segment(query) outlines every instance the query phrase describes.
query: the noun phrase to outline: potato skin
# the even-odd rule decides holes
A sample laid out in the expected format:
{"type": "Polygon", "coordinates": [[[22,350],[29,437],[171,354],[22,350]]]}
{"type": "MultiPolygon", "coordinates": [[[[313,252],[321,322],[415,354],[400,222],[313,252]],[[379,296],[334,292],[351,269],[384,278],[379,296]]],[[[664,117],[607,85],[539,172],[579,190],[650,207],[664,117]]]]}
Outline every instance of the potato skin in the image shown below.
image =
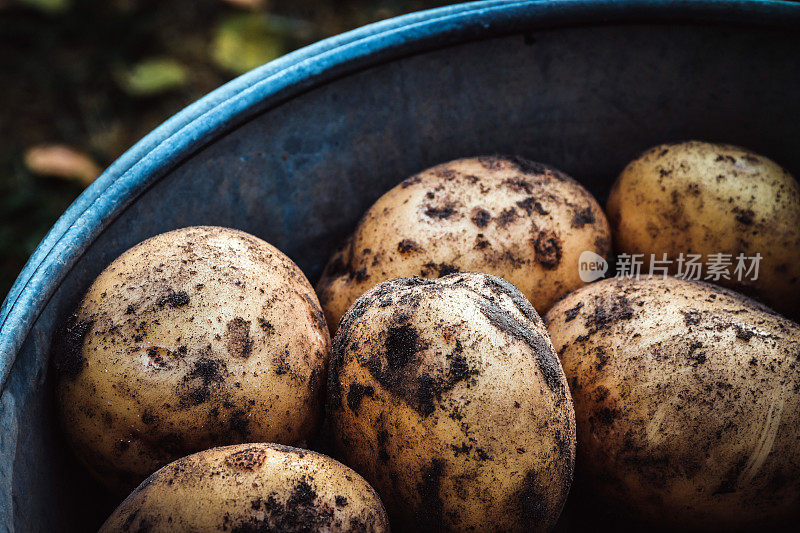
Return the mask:
{"type": "Polygon", "coordinates": [[[236,445],[210,449],[176,460],[153,474],[133,491],[100,528],[100,533],[129,531],[168,532],[222,531],[345,532],[381,533],[390,531],[386,513],[377,494],[362,477],[344,465],[322,454],[282,445],[258,443],[236,445]]]}
{"type": "Polygon", "coordinates": [[[316,296],[302,272],[292,261],[268,243],[240,231],[214,227],[191,227],[155,236],[125,252],[100,274],[84,296],[57,356],[58,380],[56,394],[62,424],[72,448],[95,476],[110,489],[126,494],[157,468],[183,455],[217,445],[254,441],[266,441],[290,444],[302,443],[313,434],[321,418],[326,368],[330,350],[329,334],[316,296]]]}
{"type": "Polygon", "coordinates": [[[767,158],[736,146],[691,141],[682,143],[660,145],[646,151],[625,168],[612,188],[607,205],[608,218],[612,225],[615,246],[618,252],[631,253],[655,254],[658,259],[665,253],[674,262],[681,252],[703,255],[703,263],[708,262],[708,255],[718,253],[733,254],[733,261],[740,252],[749,257],[761,253],[758,279],[737,281],[736,276],[714,282],[758,298],[779,311],[799,310],[800,290],[800,185],[786,170],[767,158]]]}
{"type": "Polygon", "coordinates": [[[670,530],[760,528],[796,520],[800,501],[800,327],[756,302],[725,288],[667,277],[638,280],[609,279],[581,288],[553,306],[544,319],[558,351],[574,397],[578,434],[578,468],[575,485],[588,489],[593,498],[614,510],[628,522],[634,517],[670,530]]]}
{"type": "Polygon", "coordinates": [[[454,274],[439,279],[403,278],[379,284],[359,298],[344,317],[335,339],[328,386],[328,409],[334,441],[342,457],[378,490],[392,517],[393,526],[403,530],[480,531],[544,531],[554,526],[570,488],[574,464],[575,430],[572,402],[562,371],[541,319],[519,290],[503,279],[485,274],[454,274]]]}
{"type": "Polygon", "coordinates": [[[608,258],[611,252],[610,230],[602,209],[589,192],[573,179],[558,170],[517,157],[489,156],[456,160],[430,168],[406,180],[384,195],[369,209],[344,247],[331,258],[316,288],[333,334],[341,317],[358,296],[379,282],[398,277],[437,277],[460,271],[485,272],[500,276],[518,286],[539,312],[543,312],[562,295],[584,284],[579,277],[578,258],[586,249],[608,258]]]}

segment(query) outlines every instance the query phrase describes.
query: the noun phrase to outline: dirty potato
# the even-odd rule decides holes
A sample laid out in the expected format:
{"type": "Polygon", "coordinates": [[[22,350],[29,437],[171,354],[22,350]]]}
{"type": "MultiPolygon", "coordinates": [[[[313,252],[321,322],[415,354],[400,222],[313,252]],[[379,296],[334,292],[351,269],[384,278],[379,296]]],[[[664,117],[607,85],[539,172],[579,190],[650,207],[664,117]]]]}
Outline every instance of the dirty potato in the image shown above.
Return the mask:
{"type": "Polygon", "coordinates": [[[379,284],[359,298],[344,317],[335,339],[328,386],[328,410],[335,442],[345,461],[375,486],[400,530],[483,531],[544,531],[555,525],[571,485],[575,448],[574,411],[564,375],[541,319],[519,290],[501,278],[484,274],[454,274],[438,279],[402,278],[379,284]]]}
{"type": "Polygon", "coordinates": [[[56,355],[58,372],[57,399],[63,427],[76,452],[98,479],[112,489],[128,492],[154,470],[183,455],[216,445],[255,441],[301,443],[314,432],[321,415],[330,338],[318,301],[306,277],[290,259],[262,240],[236,230],[213,227],[192,227],[155,236],[126,251],[97,277],[80,304],[56,355]]]}
{"type": "Polygon", "coordinates": [[[486,272],[500,276],[518,286],[539,312],[544,312],[560,296],[584,284],[579,277],[578,258],[583,251],[592,251],[606,258],[611,252],[610,231],[601,207],[581,185],[558,170],[520,158],[495,156],[463,159],[436,166],[406,180],[383,196],[369,209],[344,247],[331,258],[316,288],[329,325],[334,332],[341,317],[358,296],[377,283],[392,278],[417,276],[433,278],[461,271],[486,272]]]}
{"type": "Polygon", "coordinates": [[[245,444],[210,449],[178,460],[162,468],[147,479],[119,506],[100,529],[100,533],[126,531],[175,532],[249,531],[302,532],[352,532],[376,533],[389,531],[386,513],[376,492],[355,472],[329,457],[310,451],[274,444],[245,444]]]}
{"type": "Polygon", "coordinates": [[[744,296],[712,285],[669,278],[649,278],[638,281],[611,279],[589,285],[567,296],[551,308],[545,320],[563,365],[574,398],[578,433],[578,469],[576,482],[597,501],[614,509],[627,522],[634,517],[673,530],[763,528],[797,519],[800,500],[800,327],[744,296]]]}
{"type": "MultiPolygon", "coordinates": [[[[667,258],[672,264],[671,274],[677,273],[679,254],[700,254],[700,262],[728,264],[729,280],[712,274],[710,280],[759,298],[781,312],[796,309],[800,298],[800,184],[785,170],[769,159],[738,147],[692,141],[683,143],[657,146],[645,152],[625,168],[610,193],[607,208],[608,218],[612,225],[615,245],[619,252],[644,255],[645,263],[649,264],[651,253],[658,259],[667,258]],[[739,253],[743,258],[761,256],[757,271],[735,273],[739,253]],[[728,254],[714,258],[711,254],[728,254]]],[[[742,263],[748,269],[752,262],[748,260],[742,263]]]]}

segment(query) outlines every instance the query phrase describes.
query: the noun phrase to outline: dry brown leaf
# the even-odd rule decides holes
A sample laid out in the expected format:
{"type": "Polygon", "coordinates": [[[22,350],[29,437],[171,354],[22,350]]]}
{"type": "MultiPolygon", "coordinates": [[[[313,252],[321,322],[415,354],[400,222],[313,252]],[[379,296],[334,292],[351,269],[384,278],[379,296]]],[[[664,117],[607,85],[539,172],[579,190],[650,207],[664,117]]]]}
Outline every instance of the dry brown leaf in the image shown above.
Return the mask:
{"type": "Polygon", "coordinates": [[[223,0],[223,2],[239,7],[243,8],[254,9],[258,9],[264,7],[266,3],[265,0],[223,0]]]}
{"type": "Polygon", "coordinates": [[[66,145],[54,144],[48,144],[31,147],[25,152],[24,159],[26,167],[33,173],[38,175],[49,176],[65,179],[72,179],[80,181],[85,187],[90,184],[101,174],[101,169],[90,156],[66,145]]]}

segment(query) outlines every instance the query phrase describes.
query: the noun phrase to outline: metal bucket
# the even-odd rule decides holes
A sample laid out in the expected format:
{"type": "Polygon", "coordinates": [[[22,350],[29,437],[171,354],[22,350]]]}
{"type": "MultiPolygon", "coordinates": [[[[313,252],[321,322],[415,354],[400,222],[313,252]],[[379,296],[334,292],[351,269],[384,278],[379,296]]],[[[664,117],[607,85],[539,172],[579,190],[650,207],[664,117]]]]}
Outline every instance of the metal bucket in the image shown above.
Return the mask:
{"type": "Polygon", "coordinates": [[[16,531],[83,531],[97,527],[114,506],[79,467],[62,440],[54,413],[49,355],[55,329],[75,305],[95,276],[125,249],[154,234],[197,223],[230,226],[255,234],[282,249],[314,280],[331,252],[375,198],[405,177],[434,164],[470,154],[509,153],[552,164],[574,176],[601,198],[625,163],[643,149],[661,142],[693,138],[745,145],[780,162],[796,174],[800,167],[800,5],[787,2],[701,1],[528,1],[476,2],[408,15],[355,30],[287,55],[229,83],[173,117],[123,155],[66,211],[34,253],[4,302],[0,316],[0,529],[16,531]]]}

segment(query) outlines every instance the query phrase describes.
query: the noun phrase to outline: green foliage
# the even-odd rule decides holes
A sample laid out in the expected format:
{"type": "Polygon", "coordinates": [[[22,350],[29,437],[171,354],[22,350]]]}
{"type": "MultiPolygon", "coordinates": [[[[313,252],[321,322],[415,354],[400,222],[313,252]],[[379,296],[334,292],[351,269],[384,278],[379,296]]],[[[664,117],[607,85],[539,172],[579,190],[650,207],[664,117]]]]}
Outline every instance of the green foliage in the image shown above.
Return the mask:
{"type": "Polygon", "coordinates": [[[70,8],[70,0],[16,0],[21,4],[29,6],[43,12],[53,14],[63,12],[70,8]]]}
{"type": "Polygon", "coordinates": [[[129,94],[135,96],[147,96],[161,93],[184,85],[187,80],[187,72],[185,67],[179,62],[172,58],[163,57],[146,59],[137,63],[127,70],[120,72],[117,77],[122,88],[129,94]]]}
{"type": "Polygon", "coordinates": [[[234,73],[240,74],[248,71],[282,55],[283,49],[278,26],[271,23],[271,18],[265,13],[243,13],[226,17],[217,25],[211,51],[211,55],[218,66],[234,73]]]}

